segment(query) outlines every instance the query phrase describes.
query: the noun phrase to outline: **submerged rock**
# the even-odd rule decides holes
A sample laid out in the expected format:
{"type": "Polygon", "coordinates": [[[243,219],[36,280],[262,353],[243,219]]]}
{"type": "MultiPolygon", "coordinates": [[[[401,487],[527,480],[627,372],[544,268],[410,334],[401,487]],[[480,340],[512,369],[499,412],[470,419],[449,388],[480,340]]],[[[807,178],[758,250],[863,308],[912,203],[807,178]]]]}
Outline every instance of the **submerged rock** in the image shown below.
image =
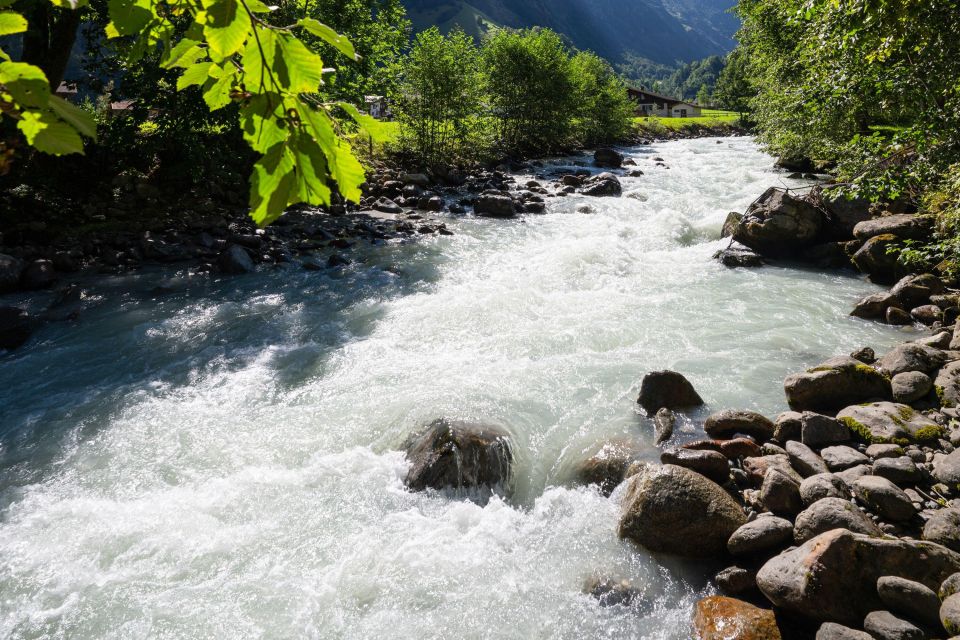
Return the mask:
{"type": "Polygon", "coordinates": [[[609,495],[623,480],[629,467],[641,453],[635,442],[619,440],[605,443],[600,450],[578,466],[576,473],[578,481],[588,485],[597,485],[603,495],[609,495]]]}
{"type": "Polygon", "coordinates": [[[428,489],[494,489],[509,490],[512,474],[512,455],[509,433],[501,427],[455,420],[439,419],[430,424],[425,430],[411,437],[404,448],[411,465],[405,481],[408,487],[416,491],[428,489]]]}
{"type": "Polygon", "coordinates": [[[662,408],[676,410],[701,406],[703,401],[690,382],[680,373],[665,370],[648,373],[644,376],[641,385],[638,402],[648,415],[654,415],[662,408]]]}
{"type": "Polygon", "coordinates": [[[828,413],[856,403],[879,399],[889,399],[892,393],[890,380],[875,368],[849,357],[837,357],[803,373],[794,374],[787,377],[784,383],[785,391],[790,408],[798,412],[807,410],[824,413],[828,413]]]}
{"type": "Polygon", "coordinates": [[[764,262],[763,258],[759,254],[749,249],[732,247],[715,252],[713,257],[717,260],[724,266],[730,268],[750,268],[763,266],[764,262]]]}
{"type": "Polygon", "coordinates": [[[678,466],[648,464],[629,480],[621,512],[619,535],[651,551],[689,557],[708,557],[725,553],[727,542],[733,532],[747,521],[741,506],[718,485],[700,474],[678,466]]]}
{"type": "Polygon", "coordinates": [[[768,561],[758,572],[758,587],[773,605],[823,622],[835,622],[856,626],[872,611],[882,610],[884,606],[877,593],[877,581],[884,576],[897,576],[920,583],[935,590],[947,577],[960,570],[960,554],[933,543],[870,537],[841,529],[836,529],[819,535],[795,549],[787,551],[768,561]]]}
{"type": "Polygon", "coordinates": [[[694,631],[699,640],[778,640],[782,637],[773,611],[760,608],[743,601],[721,596],[712,596],[701,600],[696,604],[693,621],[694,631]]]}

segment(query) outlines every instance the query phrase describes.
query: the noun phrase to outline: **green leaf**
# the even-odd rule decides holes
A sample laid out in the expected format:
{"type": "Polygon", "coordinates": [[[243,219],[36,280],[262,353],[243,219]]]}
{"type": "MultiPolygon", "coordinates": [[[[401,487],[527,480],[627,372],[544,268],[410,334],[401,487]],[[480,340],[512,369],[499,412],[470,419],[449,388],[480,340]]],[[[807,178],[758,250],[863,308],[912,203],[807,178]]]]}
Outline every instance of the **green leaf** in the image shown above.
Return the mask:
{"type": "Polygon", "coordinates": [[[282,125],[278,116],[283,115],[283,110],[277,108],[281,101],[277,94],[261,94],[253,97],[240,109],[240,120],[244,138],[253,149],[259,152],[264,153],[278,143],[284,141],[290,134],[290,128],[282,125]]]}
{"type": "Polygon", "coordinates": [[[261,92],[280,89],[277,87],[273,87],[268,72],[273,66],[276,55],[276,36],[273,30],[260,30],[259,35],[259,40],[255,38],[249,38],[242,59],[242,66],[244,70],[244,84],[250,92],[261,92]]]}
{"type": "Polygon", "coordinates": [[[97,131],[96,124],[91,114],[71,103],[55,95],[51,95],[48,104],[49,109],[55,113],[59,118],[69,124],[81,134],[90,138],[96,141],[97,135],[97,131]]]}
{"type": "Polygon", "coordinates": [[[375,140],[381,142],[390,139],[390,127],[385,123],[367,114],[361,113],[353,104],[341,102],[337,105],[342,109],[368,134],[375,140]]]}
{"type": "Polygon", "coordinates": [[[312,52],[298,39],[282,34],[277,37],[278,53],[273,64],[273,72],[279,83],[291,93],[314,93],[318,91],[322,81],[323,65],[322,60],[319,56],[312,52]]]}
{"type": "Polygon", "coordinates": [[[166,69],[177,68],[186,68],[195,63],[205,54],[205,48],[201,46],[199,42],[188,38],[184,38],[177,43],[164,57],[164,61],[161,66],[166,69]]]}
{"type": "Polygon", "coordinates": [[[63,155],[77,153],[83,154],[83,142],[76,130],[68,124],[57,119],[50,113],[31,111],[22,112],[22,119],[18,121],[18,127],[24,134],[29,144],[40,151],[53,155],[63,155]]]}
{"type": "Polygon", "coordinates": [[[58,7],[66,9],[75,10],[87,6],[88,2],[87,0],[50,0],[51,4],[58,7]]]}
{"type": "Polygon", "coordinates": [[[217,0],[205,6],[207,13],[207,21],[204,28],[204,34],[209,45],[212,55],[221,60],[240,51],[250,34],[251,26],[251,20],[249,15],[238,0],[217,0]]]}
{"type": "Polygon", "coordinates": [[[359,202],[362,195],[360,186],[365,180],[365,172],[362,166],[353,154],[350,145],[336,136],[329,115],[323,110],[315,110],[304,104],[298,111],[309,133],[324,152],[331,177],[336,180],[339,192],[346,198],[354,202],[359,202]]]}
{"type": "Polygon", "coordinates": [[[108,26],[108,37],[123,36],[130,36],[139,34],[150,22],[153,17],[153,13],[150,0],[109,0],[108,7],[111,22],[108,26]]]}
{"type": "Polygon", "coordinates": [[[28,24],[26,19],[20,14],[13,12],[2,12],[0,15],[0,36],[10,35],[26,31],[28,24]]]}
{"type": "Polygon", "coordinates": [[[210,76],[210,71],[213,66],[213,62],[200,62],[187,67],[177,81],[177,89],[182,90],[189,86],[200,85],[204,84],[210,76]]]}
{"type": "Polygon", "coordinates": [[[246,5],[250,12],[255,13],[269,13],[275,11],[278,7],[275,5],[269,5],[269,6],[260,0],[246,0],[246,5]]]}
{"type": "Polygon", "coordinates": [[[300,201],[317,205],[325,205],[330,203],[331,191],[326,182],[329,173],[325,156],[319,145],[310,136],[297,136],[295,150],[297,187],[297,196],[300,201]]]}
{"type": "Polygon", "coordinates": [[[49,83],[43,71],[35,66],[24,62],[0,62],[0,82],[20,106],[39,107],[46,105],[51,93],[49,83]]]}
{"type": "Polygon", "coordinates": [[[211,111],[215,111],[226,106],[232,102],[230,94],[235,76],[235,71],[221,70],[221,75],[206,86],[203,97],[211,111]]]}
{"type": "Polygon", "coordinates": [[[277,143],[254,166],[251,178],[250,204],[251,208],[250,216],[260,226],[268,225],[279,217],[289,204],[292,189],[295,185],[296,178],[293,172],[294,164],[292,156],[285,143],[277,143]]]}
{"type": "Polygon", "coordinates": [[[297,24],[309,32],[325,41],[346,56],[354,60],[358,60],[359,58],[350,40],[327,25],[322,23],[315,19],[311,18],[303,18],[297,24]]]}

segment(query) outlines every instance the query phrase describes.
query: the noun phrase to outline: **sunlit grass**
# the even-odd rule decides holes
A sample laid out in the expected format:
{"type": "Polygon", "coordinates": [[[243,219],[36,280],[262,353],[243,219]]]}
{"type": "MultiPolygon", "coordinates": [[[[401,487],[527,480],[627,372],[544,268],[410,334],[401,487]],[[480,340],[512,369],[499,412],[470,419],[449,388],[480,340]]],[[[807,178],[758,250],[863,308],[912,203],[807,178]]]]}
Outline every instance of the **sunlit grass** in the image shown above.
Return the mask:
{"type": "Polygon", "coordinates": [[[674,130],[678,130],[697,125],[704,126],[733,125],[739,121],[739,114],[735,112],[709,109],[703,109],[700,117],[676,118],[638,117],[633,120],[639,128],[655,130],[659,128],[674,130]]]}

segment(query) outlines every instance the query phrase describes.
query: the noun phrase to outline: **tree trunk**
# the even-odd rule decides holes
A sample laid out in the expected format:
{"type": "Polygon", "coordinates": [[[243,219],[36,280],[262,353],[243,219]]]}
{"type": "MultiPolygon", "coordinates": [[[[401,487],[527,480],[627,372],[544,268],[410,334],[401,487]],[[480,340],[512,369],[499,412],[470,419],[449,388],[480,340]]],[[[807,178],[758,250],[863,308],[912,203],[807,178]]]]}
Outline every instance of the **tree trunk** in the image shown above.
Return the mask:
{"type": "Polygon", "coordinates": [[[52,89],[55,90],[63,80],[81,20],[80,11],[56,8],[46,0],[34,0],[22,9],[29,24],[28,30],[24,35],[23,44],[22,61],[38,66],[44,71],[52,89]]]}

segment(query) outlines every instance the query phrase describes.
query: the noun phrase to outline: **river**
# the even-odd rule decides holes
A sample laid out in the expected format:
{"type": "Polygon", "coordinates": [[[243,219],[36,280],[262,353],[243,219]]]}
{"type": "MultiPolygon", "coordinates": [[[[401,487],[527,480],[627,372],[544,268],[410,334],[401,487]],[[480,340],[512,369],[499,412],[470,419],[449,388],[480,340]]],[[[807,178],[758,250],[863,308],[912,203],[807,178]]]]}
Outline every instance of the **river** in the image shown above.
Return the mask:
{"type": "Polygon", "coordinates": [[[76,325],[49,325],[25,348],[0,360],[0,636],[15,638],[395,638],[400,639],[685,638],[692,604],[710,588],[699,570],[658,559],[616,538],[617,502],[570,482],[573,467],[607,438],[635,437],[656,457],[650,424],[635,408],[639,382],[645,372],[667,367],[687,374],[711,408],[751,408],[773,415],[785,409],[782,380],[789,373],[868,344],[881,351],[903,336],[903,331],[846,316],[854,301],[878,288],[853,275],[782,267],[730,271],[712,260],[726,213],[743,209],[769,185],[792,185],[750,138],[677,141],[626,150],[646,175],[624,179],[624,198],[550,198],[547,213],[506,220],[450,218],[454,234],[360,249],[364,259],[337,271],[272,270],[231,279],[147,272],[97,281],[93,303],[76,325]],[[412,429],[441,416],[491,420],[509,427],[515,441],[516,494],[481,506],[434,493],[412,494],[402,487],[406,461],[396,449],[412,429]],[[645,594],[634,606],[602,608],[581,590],[591,574],[629,577],[645,594]]]}

